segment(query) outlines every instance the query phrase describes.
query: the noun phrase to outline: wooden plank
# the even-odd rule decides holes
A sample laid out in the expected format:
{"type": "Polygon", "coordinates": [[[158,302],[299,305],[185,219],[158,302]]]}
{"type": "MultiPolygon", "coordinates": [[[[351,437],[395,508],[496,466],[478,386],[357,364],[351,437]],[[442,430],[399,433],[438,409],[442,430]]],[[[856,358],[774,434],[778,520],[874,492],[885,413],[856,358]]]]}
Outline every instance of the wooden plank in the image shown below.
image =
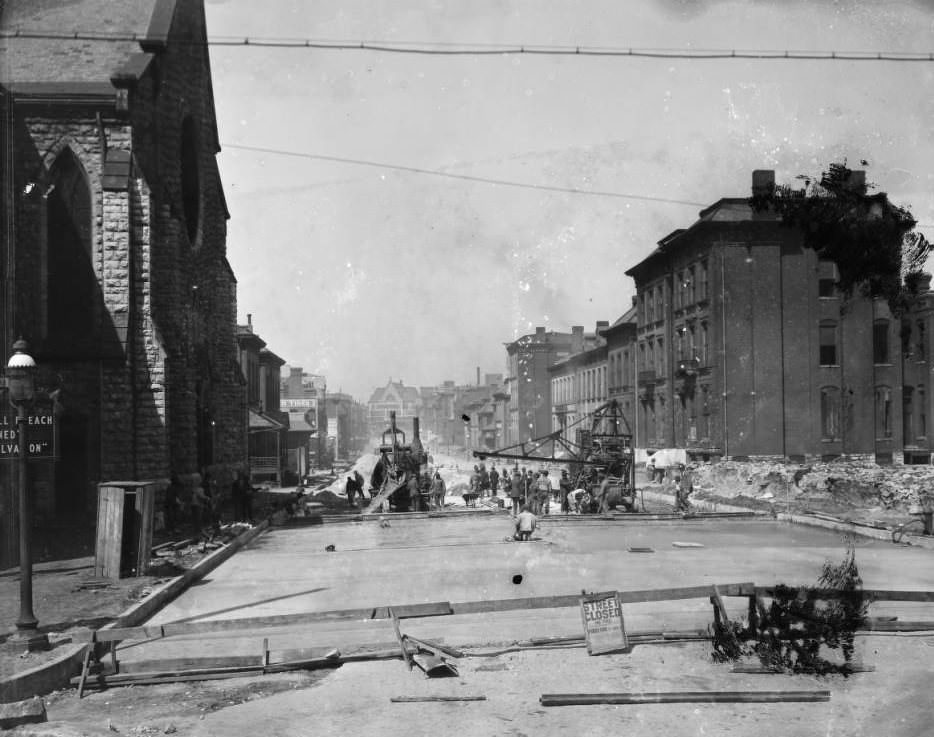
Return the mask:
{"type": "Polygon", "coordinates": [[[83,696],[84,689],[90,662],[91,652],[94,648],[93,642],[87,646],[83,660],[82,670],[78,681],[77,698],[80,700],[83,696]]]}
{"type": "Polygon", "coordinates": [[[402,653],[405,662],[409,670],[411,670],[413,666],[412,662],[405,640],[401,634],[399,627],[399,623],[398,619],[394,614],[392,609],[389,610],[391,618],[394,632],[402,653]]]}
{"type": "MultiPolygon", "coordinates": [[[[161,632],[163,637],[274,627],[280,627],[336,620],[371,619],[383,608],[372,608],[324,611],[224,620],[213,620],[198,622],[168,623],[161,626],[161,632]]],[[[570,595],[475,601],[454,603],[440,603],[450,608],[450,614],[464,614],[533,609],[579,607],[580,594],[570,595]]],[[[621,603],[626,604],[711,597],[713,590],[711,584],[702,586],[618,592],[621,603]]],[[[132,627],[97,630],[94,635],[99,642],[146,639],[159,635],[155,628],[132,627]]],[[[749,596],[755,589],[753,582],[718,585],[722,596],[749,596]]],[[[438,602],[426,605],[412,605],[416,607],[440,608],[438,602]]],[[[76,634],[75,640],[80,642],[81,634],[76,634]]]]}
{"type": "Polygon", "coordinates": [[[407,635],[406,639],[417,646],[425,649],[437,655],[448,655],[457,658],[464,657],[465,653],[460,650],[427,640],[420,639],[407,635]]]}
{"type": "Polygon", "coordinates": [[[152,484],[140,487],[136,490],[135,501],[136,522],[139,526],[137,544],[137,557],[136,576],[145,576],[148,569],[154,522],[154,510],[155,488],[152,484]]]}
{"type": "Polygon", "coordinates": [[[605,704],[633,704],[708,703],[764,703],[787,702],[817,702],[830,700],[830,692],[825,690],[813,691],[754,691],[672,692],[551,694],[543,694],[540,698],[540,703],[544,706],[588,705],[605,704]]]}
{"type": "Polygon", "coordinates": [[[713,592],[710,599],[714,607],[715,620],[718,620],[721,625],[725,627],[729,626],[730,620],[724,603],[717,585],[712,586],[713,592]]]}
{"type": "Polygon", "coordinates": [[[451,603],[446,602],[435,602],[420,604],[396,605],[375,608],[372,613],[372,619],[386,619],[391,618],[389,614],[390,609],[395,613],[395,617],[399,619],[451,615],[452,614],[451,603]]]}
{"type": "MultiPolygon", "coordinates": [[[[864,589],[862,592],[865,598],[875,601],[899,601],[934,602],[934,591],[908,590],[895,590],[864,589]]],[[[839,590],[822,589],[814,592],[817,598],[837,598],[846,593],[839,590]]],[[[776,586],[755,586],[755,594],[759,596],[774,597],[776,586]]],[[[789,588],[796,590],[794,586],[789,588]]]]}
{"type": "Polygon", "coordinates": [[[438,702],[467,702],[486,701],[486,696],[426,696],[404,697],[391,697],[389,702],[396,703],[438,702]]]}
{"type": "Polygon", "coordinates": [[[204,670],[222,668],[258,667],[262,665],[262,659],[255,655],[235,655],[231,656],[199,657],[188,657],[157,660],[131,661],[120,661],[120,674],[161,673],[171,673],[192,670],[204,670]]]}

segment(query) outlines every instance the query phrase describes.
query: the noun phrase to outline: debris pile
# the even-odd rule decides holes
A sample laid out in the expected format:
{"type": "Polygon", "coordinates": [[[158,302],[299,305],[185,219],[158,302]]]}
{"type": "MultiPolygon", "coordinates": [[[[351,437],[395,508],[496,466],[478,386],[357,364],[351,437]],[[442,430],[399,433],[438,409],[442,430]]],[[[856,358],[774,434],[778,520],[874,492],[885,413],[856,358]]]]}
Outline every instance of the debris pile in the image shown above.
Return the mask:
{"type": "Polygon", "coordinates": [[[694,472],[694,492],[698,499],[712,497],[730,499],[741,497],[771,503],[792,503],[799,507],[812,506],[816,508],[828,505],[838,508],[876,508],[907,514],[913,506],[919,504],[924,493],[934,487],[934,465],[902,465],[880,466],[872,462],[860,461],[818,462],[807,464],[747,461],[722,461],[717,463],[699,465],[694,472]]]}

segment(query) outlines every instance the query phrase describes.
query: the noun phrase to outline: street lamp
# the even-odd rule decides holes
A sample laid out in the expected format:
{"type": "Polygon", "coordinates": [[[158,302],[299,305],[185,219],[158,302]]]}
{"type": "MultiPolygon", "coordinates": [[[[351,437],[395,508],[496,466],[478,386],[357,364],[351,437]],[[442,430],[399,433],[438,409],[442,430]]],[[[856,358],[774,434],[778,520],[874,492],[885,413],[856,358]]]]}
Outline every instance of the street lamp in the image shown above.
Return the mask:
{"type": "Polygon", "coordinates": [[[35,383],[36,363],[28,352],[28,344],[21,338],[13,344],[14,353],[7,364],[6,377],[10,403],[17,411],[18,443],[18,495],[20,544],[19,548],[20,568],[20,612],[16,624],[16,634],[8,641],[17,646],[26,646],[28,650],[47,649],[49,645],[47,635],[38,631],[38,621],[33,612],[32,595],[32,566],[30,536],[31,528],[27,490],[27,459],[28,455],[26,406],[35,398],[35,383]]]}

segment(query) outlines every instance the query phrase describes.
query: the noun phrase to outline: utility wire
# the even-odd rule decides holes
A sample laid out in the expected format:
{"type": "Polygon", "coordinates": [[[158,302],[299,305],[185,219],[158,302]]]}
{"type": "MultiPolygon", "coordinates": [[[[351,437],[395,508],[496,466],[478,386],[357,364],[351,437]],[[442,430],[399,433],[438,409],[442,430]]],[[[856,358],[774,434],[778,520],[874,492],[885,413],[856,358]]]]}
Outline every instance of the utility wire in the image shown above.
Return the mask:
{"type": "Polygon", "coordinates": [[[547,191],[655,202],[698,207],[707,207],[704,203],[607,191],[589,190],[519,182],[468,175],[372,161],[324,155],[265,148],[236,144],[222,144],[222,148],[228,148],[270,154],[366,166],[456,179],[491,184],[547,191]]]}
{"type": "MultiPolygon", "coordinates": [[[[705,60],[739,59],[750,60],[859,61],[934,62],[934,52],[786,50],[629,48],[522,44],[501,44],[423,42],[361,41],[272,37],[240,37],[217,36],[202,40],[171,39],[173,44],[244,47],[338,50],[360,50],[404,54],[454,56],[517,55],[612,57],[705,60]]],[[[144,34],[121,32],[74,31],[70,32],[20,29],[0,30],[0,38],[15,39],[76,40],[107,42],[140,42],[148,37],[144,34]]]]}

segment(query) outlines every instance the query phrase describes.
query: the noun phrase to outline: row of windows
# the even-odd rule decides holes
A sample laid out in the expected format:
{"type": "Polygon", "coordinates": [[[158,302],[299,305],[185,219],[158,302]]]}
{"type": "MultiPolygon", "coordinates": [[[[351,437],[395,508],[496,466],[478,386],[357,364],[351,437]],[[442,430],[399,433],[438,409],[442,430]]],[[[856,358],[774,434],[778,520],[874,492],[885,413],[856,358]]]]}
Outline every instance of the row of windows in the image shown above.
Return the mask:
{"type": "Polygon", "coordinates": [[[553,404],[561,404],[579,401],[596,400],[606,399],[606,365],[580,371],[574,375],[555,378],[552,382],[552,398],[553,404]]]}
{"type": "MultiPolygon", "coordinates": [[[[674,310],[677,310],[708,299],[708,267],[707,260],[705,259],[675,273],[671,290],[674,310]]],[[[664,283],[660,283],[645,290],[640,296],[638,302],[638,319],[640,325],[665,319],[666,291],[664,283]]]]}
{"type": "MultiPolygon", "coordinates": [[[[675,418],[677,442],[698,443],[709,442],[711,425],[710,391],[708,386],[702,384],[696,392],[680,399],[681,408],[675,418]]],[[[664,442],[665,428],[659,416],[665,416],[661,398],[654,397],[643,403],[644,411],[641,416],[644,418],[643,433],[648,440],[660,443],[664,442]]]]}
{"type": "MultiPolygon", "coordinates": [[[[832,366],[839,365],[839,326],[836,321],[824,320],[819,324],[819,361],[821,366],[832,366]]],[[[916,321],[914,333],[911,322],[906,320],[902,324],[901,333],[903,353],[907,356],[911,356],[916,360],[926,360],[926,338],[924,321],[916,321]]],[[[890,321],[886,319],[878,319],[873,323],[872,342],[873,360],[874,364],[891,364],[891,356],[889,335],[890,329],[890,321]]]]}
{"type": "MultiPolygon", "coordinates": [[[[821,427],[822,440],[831,441],[842,440],[844,435],[844,423],[851,428],[853,423],[853,404],[838,387],[827,386],[820,389],[821,427]]],[[[902,388],[902,439],[905,444],[926,440],[927,432],[926,419],[926,395],[924,386],[920,385],[916,387],[906,386],[902,388]]],[[[886,386],[877,386],[874,392],[874,402],[876,439],[891,439],[893,434],[893,393],[891,388],[886,386]]]]}
{"type": "MultiPolygon", "coordinates": [[[[707,323],[703,322],[698,325],[692,323],[677,327],[675,333],[675,361],[687,361],[697,359],[702,367],[709,365],[709,332],[707,323]]],[[[649,339],[639,343],[639,371],[653,370],[657,376],[666,373],[664,338],[659,337],[654,339],[649,339]]]]}

